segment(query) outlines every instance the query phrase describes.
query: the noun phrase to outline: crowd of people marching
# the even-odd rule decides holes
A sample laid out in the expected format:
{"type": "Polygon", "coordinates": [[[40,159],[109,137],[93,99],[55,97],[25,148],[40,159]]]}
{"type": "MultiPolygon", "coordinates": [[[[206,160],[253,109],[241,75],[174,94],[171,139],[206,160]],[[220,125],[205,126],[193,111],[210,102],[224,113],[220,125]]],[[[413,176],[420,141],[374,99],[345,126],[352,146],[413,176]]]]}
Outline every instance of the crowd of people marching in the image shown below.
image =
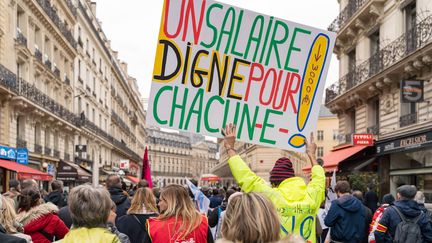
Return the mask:
{"type": "Polygon", "coordinates": [[[402,242],[432,242],[432,223],[431,214],[424,205],[426,196],[413,185],[403,185],[397,189],[396,199],[392,194],[384,195],[380,204],[372,184],[364,196],[361,191],[352,191],[348,181],[340,181],[332,188],[326,190],[324,169],[318,164],[315,158],[316,147],[312,137],[306,147],[306,153],[312,166],[310,180],[307,185],[302,178],[296,177],[291,161],[286,158],[279,158],[270,173],[270,185],[251,170],[236,152],[234,148],[236,128],[230,124],[223,131],[225,135],[224,146],[230,158],[228,164],[239,187],[223,188],[202,187],[198,190],[196,181],[183,185],[170,184],[162,188],[150,188],[145,180],[140,181],[136,187],[127,191],[119,175],[108,175],[104,186],[79,185],[71,189],[67,196],[63,190],[63,182],[56,180],[51,183],[51,192],[45,196],[34,179],[21,181],[10,180],[9,191],[0,196],[0,242],[39,243],[53,242],[72,243],[92,242],[97,243],[128,243],[166,242],[173,243],[230,242],[253,243],[276,242],[402,242]],[[328,206],[324,202],[334,194],[334,198],[328,206]],[[203,207],[203,198],[209,198],[209,203],[203,207]]]}

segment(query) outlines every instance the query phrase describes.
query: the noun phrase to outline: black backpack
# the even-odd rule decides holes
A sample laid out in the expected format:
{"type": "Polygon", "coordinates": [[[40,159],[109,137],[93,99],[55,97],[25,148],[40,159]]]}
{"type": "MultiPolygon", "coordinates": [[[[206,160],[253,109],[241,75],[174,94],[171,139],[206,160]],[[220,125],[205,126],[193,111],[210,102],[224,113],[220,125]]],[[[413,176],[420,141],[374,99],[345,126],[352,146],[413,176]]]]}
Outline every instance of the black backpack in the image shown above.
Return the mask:
{"type": "Polygon", "coordinates": [[[420,215],[413,219],[407,219],[399,209],[395,206],[391,206],[398,214],[402,220],[397,226],[394,237],[393,242],[398,243],[413,243],[422,242],[422,233],[419,225],[418,222],[422,217],[423,216],[423,212],[421,211],[420,215]]]}

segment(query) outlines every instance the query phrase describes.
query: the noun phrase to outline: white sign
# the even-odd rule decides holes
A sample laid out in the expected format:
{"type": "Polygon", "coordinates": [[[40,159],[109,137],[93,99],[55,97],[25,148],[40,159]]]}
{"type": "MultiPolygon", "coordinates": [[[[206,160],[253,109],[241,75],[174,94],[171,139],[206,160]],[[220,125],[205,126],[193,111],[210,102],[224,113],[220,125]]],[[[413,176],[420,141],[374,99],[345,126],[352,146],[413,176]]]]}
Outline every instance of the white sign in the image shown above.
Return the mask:
{"type": "Polygon", "coordinates": [[[120,160],[120,163],[119,168],[122,170],[129,170],[129,160],[125,159],[124,160],[120,160]]]}
{"type": "Polygon", "coordinates": [[[165,0],[162,16],[153,74],[147,121],[150,125],[192,132],[222,138],[221,130],[227,123],[235,123],[237,127],[237,137],[241,141],[299,151],[304,151],[304,140],[316,126],[328,69],[335,40],[334,33],[250,11],[211,0],[202,1],[184,0],[173,1],[165,0]]]}

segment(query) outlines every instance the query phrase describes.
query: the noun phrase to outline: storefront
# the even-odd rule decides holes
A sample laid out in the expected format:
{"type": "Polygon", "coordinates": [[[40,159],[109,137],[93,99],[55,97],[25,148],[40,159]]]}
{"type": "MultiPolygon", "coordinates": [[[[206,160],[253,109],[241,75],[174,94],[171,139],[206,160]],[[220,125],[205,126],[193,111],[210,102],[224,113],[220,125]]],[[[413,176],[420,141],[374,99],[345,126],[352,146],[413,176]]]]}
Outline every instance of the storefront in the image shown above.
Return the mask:
{"type": "Polygon", "coordinates": [[[392,194],[396,194],[396,190],[400,185],[409,184],[416,185],[418,189],[424,192],[427,203],[432,203],[432,130],[427,130],[419,131],[391,139],[380,141],[377,144],[377,153],[380,157],[380,177],[382,181],[383,189],[383,193],[391,192],[392,194]]]}
{"type": "Polygon", "coordinates": [[[86,183],[91,183],[91,181],[92,175],[76,164],[67,162],[60,160],[57,170],[57,179],[63,181],[65,189],[66,190],[73,188],[75,186],[86,183]]]}

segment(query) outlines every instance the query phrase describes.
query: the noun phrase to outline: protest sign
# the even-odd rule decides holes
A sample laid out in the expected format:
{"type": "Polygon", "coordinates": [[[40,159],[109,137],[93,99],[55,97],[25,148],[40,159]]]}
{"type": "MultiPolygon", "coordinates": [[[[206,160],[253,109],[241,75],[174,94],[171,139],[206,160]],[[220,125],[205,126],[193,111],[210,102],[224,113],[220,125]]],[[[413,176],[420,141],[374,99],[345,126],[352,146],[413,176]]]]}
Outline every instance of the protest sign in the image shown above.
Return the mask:
{"type": "Polygon", "coordinates": [[[333,33],[209,0],[196,1],[190,0],[165,0],[162,15],[153,74],[147,121],[150,125],[192,132],[222,138],[221,129],[229,122],[237,125],[237,138],[241,141],[297,151],[304,151],[304,138],[315,130],[325,82],[335,38],[333,33]]]}

